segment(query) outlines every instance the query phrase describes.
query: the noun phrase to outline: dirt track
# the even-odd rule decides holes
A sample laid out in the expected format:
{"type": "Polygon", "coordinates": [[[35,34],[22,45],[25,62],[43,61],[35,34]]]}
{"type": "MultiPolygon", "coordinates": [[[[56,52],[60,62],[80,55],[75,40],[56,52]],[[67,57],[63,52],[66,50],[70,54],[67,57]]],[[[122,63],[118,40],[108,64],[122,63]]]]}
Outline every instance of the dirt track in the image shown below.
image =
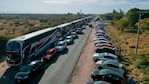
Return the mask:
{"type": "Polygon", "coordinates": [[[90,76],[91,72],[95,66],[93,59],[92,61],[92,56],[94,52],[95,47],[93,43],[93,39],[95,34],[93,33],[95,33],[95,29],[92,29],[92,31],[86,43],[86,46],[85,46],[83,51],[79,59],[77,64],[76,65],[74,70],[72,74],[72,76],[69,81],[68,84],[84,84],[86,81],[91,80],[92,80],[90,76]]]}

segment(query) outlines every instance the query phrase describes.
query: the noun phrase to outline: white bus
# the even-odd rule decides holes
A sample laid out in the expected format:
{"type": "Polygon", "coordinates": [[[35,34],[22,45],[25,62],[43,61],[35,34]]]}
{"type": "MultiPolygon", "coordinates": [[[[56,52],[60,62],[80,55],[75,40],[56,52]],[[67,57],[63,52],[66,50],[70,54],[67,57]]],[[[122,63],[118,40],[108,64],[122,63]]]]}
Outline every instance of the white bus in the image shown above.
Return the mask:
{"type": "Polygon", "coordinates": [[[56,41],[57,41],[57,29],[55,28],[48,28],[44,29],[34,32],[28,34],[12,39],[10,39],[7,43],[6,51],[7,55],[7,62],[9,66],[18,66],[26,64],[35,59],[41,58],[40,57],[42,53],[43,55],[43,53],[46,49],[50,47],[50,45],[56,41]]]}

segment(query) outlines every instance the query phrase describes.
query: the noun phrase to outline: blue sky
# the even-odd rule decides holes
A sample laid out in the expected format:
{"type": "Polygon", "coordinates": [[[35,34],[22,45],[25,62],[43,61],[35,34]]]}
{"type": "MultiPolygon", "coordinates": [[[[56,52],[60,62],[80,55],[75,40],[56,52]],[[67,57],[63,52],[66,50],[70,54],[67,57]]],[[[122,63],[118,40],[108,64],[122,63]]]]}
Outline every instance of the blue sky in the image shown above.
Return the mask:
{"type": "Polygon", "coordinates": [[[134,7],[141,9],[149,9],[149,0],[0,0],[0,13],[49,13],[66,13],[70,12],[72,13],[76,13],[80,11],[82,11],[84,13],[88,14],[90,13],[101,14],[109,12],[112,12],[114,8],[115,9],[117,10],[121,9],[126,12],[131,8],[135,8],[134,7]]]}

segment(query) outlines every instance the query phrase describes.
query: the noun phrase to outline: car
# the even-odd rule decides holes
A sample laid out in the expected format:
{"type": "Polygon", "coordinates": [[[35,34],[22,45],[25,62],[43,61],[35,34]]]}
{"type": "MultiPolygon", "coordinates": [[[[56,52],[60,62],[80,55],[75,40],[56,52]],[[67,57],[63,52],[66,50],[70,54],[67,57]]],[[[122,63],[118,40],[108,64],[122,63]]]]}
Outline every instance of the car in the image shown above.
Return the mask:
{"type": "Polygon", "coordinates": [[[119,72],[114,71],[109,69],[102,69],[100,70],[96,69],[92,71],[91,74],[91,78],[95,81],[104,81],[109,82],[113,84],[127,84],[124,76],[122,76],[124,75],[119,72]]]}
{"type": "Polygon", "coordinates": [[[71,32],[71,34],[74,39],[78,38],[78,34],[77,36],[76,32],[71,32]]]}
{"type": "Polygon", "coordinates": [[[86,29],[86,25],[84,25],[83,24],[82,29],[86,29]]]}
{"type": "Polygon", "coordinates": [[[116,48],[112,46],[113,47],[105,46],[100,46],[102,47],[97,47],[95,48],[95,52],[98,53],[106,52],[115,54],[115,53],[117,49],[118,48],[116,48]]]}
{"type": "Polygon", "coordinates": [[[84,83],[82,84],[113,84],[111,83],[106,81],[100,80],[96,81],[90,80],[88,80],[84,83]]]}
{"type": "Polygon", "coordinates": [[[110,60],[102,61],[104,60],[100,60],[96,62],[96,67],[99,69],[108,69],[116,71],[122,73],[123,75],[125,71],[124,70],[122,67],[122,64],[118,63],[120,62],[110,60]]]}
{"type": "Polygon", "coordinates": [[[68,44],[72,44],[73,42],[73,37],[74,36],[70,35],[66,37],[65,40],[67,43],[68,44]]]}
{"type": "Polygon", "coordinates": [[[104,40],[111,41],[109,39],[104,37],[99,37],[101,38],[96,38],[92,39],[95,41],[100,40],[104,40]]]}
{"type": "Polygon", "coordinates": [[[103,40],[97,39],[99,40],[95,40],[94,42],[95,46],[97,43],[108,43],[112,44],[111,41],[107,40],[103,40]]]}
{"type": "Polygon", "coordinates": [[[94,34],[97,36],[108,36],[107,33],[100,32],[99,34],[99,32],[94,34]]]}
{"type": "Polygon", "coordinates": [[[15,79],[17,83],[21,82],[25,82],[29,80],[31,77],[32,76],[38,71],[42,69],[43,69],[44,65],[43,67],[43,61],[39,60],[35,60],[33,61],[28,64],[21,67],[19,72],[17,72],[16,76],[15,74],[15,79]]]}
{"type": "Polygon", "coordinates": [[[51,59],[52,58],[56,55],[57,51],[55,48],[48,48],[46,52],[42,57],[42,60],[46,61],[51,59]]]}
{"type": "Polygon", "coordinates": [[[107,38],[108,40],[112,40],[111,39],[109,36],[105,35],[106,36],[96,36],[96,38],[107,38]]]}
{"type": "Polygon", "coordinates": [[[60,41],[55,45],[55,49],[58,51],[62,51],[65,50],[66,46],[67,46],[67,42],[65,41],[60,41]]]}
{"type": "Polygon", "coordinates": [[[118,57],[117,55],[111,53],[105,52],[101,53],[94,53],[93,55],[93,59],[96,63],[98,60],[111,60],[119,62],[118,57]]]}
{"type": "Polygon", "coordinates": [[[96,43],[95,45],[96,47],[100,47],[104,46],[113,47],[112,44],[113,43],[96,43]]]}
{"type": "Polygon", "coordinates": [[[112,84],[112,83],[105,81],[94,81],[93,84],[112,84]]]}
{"type": "Polygon", "coordinates": [[[82,28],[77,28],[75,32],[78,34],[83,34],[82,28]]]}

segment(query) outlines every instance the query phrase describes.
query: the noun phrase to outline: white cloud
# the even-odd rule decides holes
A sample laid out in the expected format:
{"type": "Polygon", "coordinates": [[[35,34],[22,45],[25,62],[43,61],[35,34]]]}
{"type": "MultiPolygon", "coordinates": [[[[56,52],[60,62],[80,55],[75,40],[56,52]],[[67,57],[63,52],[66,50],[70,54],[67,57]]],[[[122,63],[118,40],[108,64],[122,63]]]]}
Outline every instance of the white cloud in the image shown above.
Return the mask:
{"type": "Polygon", "coordinates": [[[44,3],[53,4],[81,4],[79,3],[84,4],[92,4],[105,5],[113,5],[126,4],[127,2],[127,0],[118,0],[120,1],[116,0],[43,0],[44,3]]]}
{"type": "Polygon", "coordinates": [[[97,1],[98,0],[43,0],[44,3],[53,4],[80,4],[93,3],[97,1]]]}

